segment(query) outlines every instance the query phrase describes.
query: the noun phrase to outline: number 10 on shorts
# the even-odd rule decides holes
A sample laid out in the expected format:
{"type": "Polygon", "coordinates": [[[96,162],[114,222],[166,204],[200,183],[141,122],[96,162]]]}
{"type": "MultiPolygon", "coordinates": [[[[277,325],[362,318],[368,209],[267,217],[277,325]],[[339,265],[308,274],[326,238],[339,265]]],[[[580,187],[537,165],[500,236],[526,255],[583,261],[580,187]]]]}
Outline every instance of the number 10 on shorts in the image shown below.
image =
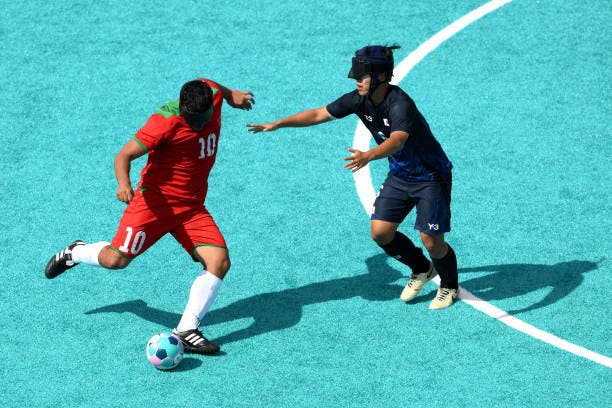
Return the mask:
{"type": "Polygon", "coordinates": [[[120,252],[130,253],[136,255],[140,252],[144,244],[146,237],[146,233],[143,231],[139,231],[134,235],[132,227],[126,227],[127,236],[123,244],[119,248],[120,252]],[[130,241],[131,243],[131,249],[130,246],[130,241]],[[133,241],[131,240],[133,236],[133,241]]]}

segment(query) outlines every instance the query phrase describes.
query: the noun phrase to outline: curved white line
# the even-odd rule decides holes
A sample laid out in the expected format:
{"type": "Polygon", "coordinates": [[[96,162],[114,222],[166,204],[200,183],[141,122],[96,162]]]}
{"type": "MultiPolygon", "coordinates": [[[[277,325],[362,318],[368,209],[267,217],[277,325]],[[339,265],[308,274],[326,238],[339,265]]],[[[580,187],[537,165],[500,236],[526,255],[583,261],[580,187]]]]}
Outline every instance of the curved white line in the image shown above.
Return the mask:
{"type": "MultiPolygon", "coordinates": [[[[606,356],[594,352],[553,335],[512,316],[506,312],[477,297],[465,289],[461,287],[459,296],[465,303],[515,329],[544,342],[612,369],[612,359],[606,356]]],[[[444,42],[472,23],[513,0],[493,0],[465,15],[440,31],[421,45],[398,64],[394,71],[394,78],[393,83],[399,83],[410,71],[420,61],[444,42]]],[[[362,204],[367,213],[371,215],[376,194],[373,188],[369,165],[353,174],[358,194],[362,204]]],[[[369,150],[371,134],[359,120],[354,136],[353,147],[360,150],[369,150]]],[[[439,285],[439,278],[437,277],[433,280],[439,285]]]]}

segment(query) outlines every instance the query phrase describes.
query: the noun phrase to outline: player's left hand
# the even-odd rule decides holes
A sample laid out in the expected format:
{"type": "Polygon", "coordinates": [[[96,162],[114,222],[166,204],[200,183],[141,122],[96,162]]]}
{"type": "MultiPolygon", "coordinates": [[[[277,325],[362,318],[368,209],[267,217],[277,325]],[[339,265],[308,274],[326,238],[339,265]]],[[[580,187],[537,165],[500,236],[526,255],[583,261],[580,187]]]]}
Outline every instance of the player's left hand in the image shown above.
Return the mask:
{"type": "Polygon", "coordinates": [[[344,158],[345,161],[349,161],[350,162],[343,166],[348,169],[352,170],[353,173],[366,166],[371,160],[369,156],[368,152],[363,152],[357,149],[349,148],[348,151],[354,154],[344,158]]]}
{"type": "Polygon", "coordinates": [[[255,105],[254,94],[250,91],[245,91],[231,90],[230,98],[227,99],[228,104],[234,108],[246,110],[251,110],[254,103],[255,105]]]}
{"type": "Polygon", "coordinates": [[[127,185],[119,185],[116,191],[116,196],[118,200],[128,204],[131,202],[134,196],[134,192],[130,184],[127,185]]]}

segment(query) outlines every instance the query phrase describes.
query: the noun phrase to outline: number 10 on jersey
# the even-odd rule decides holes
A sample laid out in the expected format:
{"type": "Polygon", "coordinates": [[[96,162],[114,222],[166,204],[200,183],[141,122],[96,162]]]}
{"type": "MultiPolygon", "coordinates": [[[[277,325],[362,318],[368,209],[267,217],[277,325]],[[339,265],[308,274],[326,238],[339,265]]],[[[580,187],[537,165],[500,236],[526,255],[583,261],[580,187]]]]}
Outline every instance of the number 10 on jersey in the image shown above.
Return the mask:
{"type": "Polygon", "coordinates": [[[205,138],[203,137],[199,137],[200,149],[200,154],[198,158],[202,159],[213,156],[215,154],[217,142],[217,138],[216,134],[212,133],[205,138]]]}

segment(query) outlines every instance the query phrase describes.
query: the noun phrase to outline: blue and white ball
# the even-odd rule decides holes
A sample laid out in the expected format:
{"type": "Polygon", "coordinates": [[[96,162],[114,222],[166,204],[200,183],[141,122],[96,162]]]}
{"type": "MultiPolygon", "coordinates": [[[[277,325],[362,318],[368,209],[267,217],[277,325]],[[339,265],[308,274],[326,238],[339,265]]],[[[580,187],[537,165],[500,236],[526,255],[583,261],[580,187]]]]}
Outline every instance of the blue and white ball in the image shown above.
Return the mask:
{"type": "Polygon", "coordinates": [[[160,333],[153,336],[148,342],[146,348],[146,354],[149,361],[155,368],[162,370],[169,370],[178,366],[183,359],[184,347],[182,343],[178,338],[171,334],[164,333],[160,333]]]}

